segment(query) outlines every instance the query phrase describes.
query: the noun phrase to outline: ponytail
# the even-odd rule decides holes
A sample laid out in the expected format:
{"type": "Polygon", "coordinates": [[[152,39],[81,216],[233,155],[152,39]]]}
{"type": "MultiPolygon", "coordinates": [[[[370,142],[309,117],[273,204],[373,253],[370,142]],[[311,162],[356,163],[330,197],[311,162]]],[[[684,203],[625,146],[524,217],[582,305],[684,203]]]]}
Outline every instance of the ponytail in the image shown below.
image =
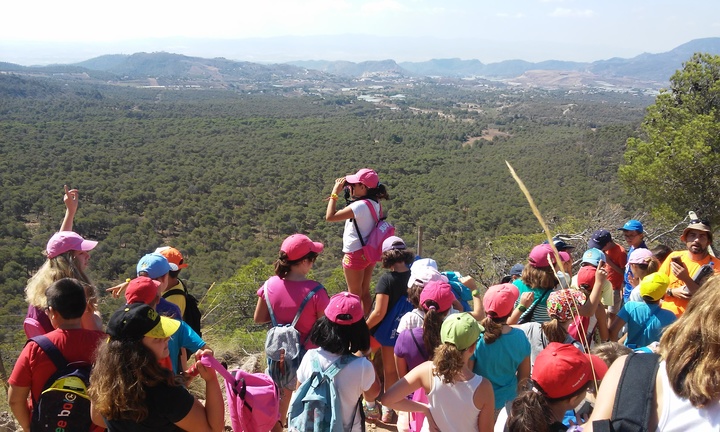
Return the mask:
{"type": "Polygon", "coordinates": [[[549,425],[555,422],[555,420],[549,401],[540,390],[534,388],[524,391],[517,396],[512,403],[507,422],[507,430],[510,432],[549,432],[549,425]]]}
{"type": "Polygon", "coordinates": [[[560,323],[558,319],[553,317],[551,320],[541,324],[541,327],[544,334],[549,343],[553,342],[564,343],[566,339],[568,334],[564,327],[560,323]]]}
{"type": "Polygon", "coordinates": [[[377,202],[382,199],[389,200],[390,198],[385,185],[381,183],[378,183],[377,187],[368,189],[367,194],[364,198],[368,198],[373,200],[377,202]]]}
{"type": "Polygon", "coordinates": [[[438,346],[435,350],[433,359],[434,369],[433,374],[441,378],[444,383],[454,383],[455,378],[465,365],[463,358],[463,351],[461,351],[454,345],[449,343],[445,343],[438,346]]]}
{"type": "Polygon", "coordinates": [[[486,345],[492,344],[494,342],[501,336],[503,324],[507,317],[504,317],[501,322],[498,318],[493,318],[488,315],[483,320],[481,323],[485,330],[483,334],[484,341],[486,345]]]}
{"type": "Polygon", "coordinates": [[[426,312],[423,324],[423,341],[429,357],[424,360],[429,360],[433,358],[433,354],[438,346],[442,345],[440,334],[443,320],[447,313],[442,313],[437,310],[437,303],[431,300],[426,300],[426,303],[431,303],[432,305],[426,309],[423,303],[423,308],[426,312]]]}

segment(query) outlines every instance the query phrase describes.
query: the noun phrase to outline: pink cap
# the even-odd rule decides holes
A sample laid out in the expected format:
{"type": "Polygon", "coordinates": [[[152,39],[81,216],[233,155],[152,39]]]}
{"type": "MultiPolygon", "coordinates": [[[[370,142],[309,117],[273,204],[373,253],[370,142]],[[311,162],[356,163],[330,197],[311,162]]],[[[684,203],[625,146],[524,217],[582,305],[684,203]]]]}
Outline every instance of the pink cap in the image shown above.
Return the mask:
{"type": "Polygon", "coordinates": [[[494,285],[488,288],[483,299],[483,304],[486,314],[491,317],[498,318],[506,317],[510,315],[519,296],[519,290],[515,285],[508,283],[503,283],[505,284],[494,285]]]}
{"type": "Polygon", "coordinates": [[[331,321],[340,325],[348,325],[353,324],[363,319],[364,316],[363,309],[359,296],[346,292],[341,292],[331,297],[328,305],[325,310],[325,316],[331,321]]]}
{"type": "Polygon", "coordinates": [[[302,234],[293,234],[285,239],[282,244],[280,250],[288,256],[288,261],[294,261],[298,260],[311,252],[320,253],[323,251],[324,247],[322,243],[318,242],[314,242],[308,237],[302,234]]]}
{"type": "Polygon", "coordinates": [[[567,262],[571,261],[571,257],[569,253],[565,251],[559,251],[558,253],[562,262],[567,262]]]}
{"type": "Polygon", "coordinates": [[[368,168],[364,168],[359,170],[356,174],[349,175],[345,177],[346,182],[349,183],[356,184],[360,183],[372,189],[377,187],[379,183],[379,179],[378,174],[373,170],[368,168]]]}
{"type": "Polygon", "coordinates": [[[159,290],[160,282],[144,276],[140,276],[130,281],[125,292],[126,304],[137,303],[142,303],[150,305],[152,303],[159,297],[159,290]]]}
{"type": "Polygon", "coordinates": [[[529,264],[533,267],[537,268],[542,267],[546,267],[550,265],[550,263],[548,260],[548,253],[550,256],[551,262],[555,264],[555,257],[552,248],[549,244],[540,244],[533,248],[529,255],[529,264]]]}
{"type": "Polygon", "coordinates": [[[406,245],[403,239],[397,236],[391,236],[383,241],[382,246],[382,253],[390,250],[402,250],[406,249],[406,245]]]}
{"type": "Polygon", "coordinates": [[[424,286],[421,292],[420,299],[420,305],[426,311],[430,309],[430,305],[433,302],[437,303],[439,312],[444,312],[450,309],[455,299],[452,289],[448,282],[437,280],[429,280],[424,286]],[[431,303],[425,303],[429,301],[431,303]]]}
{"type": "Polygon", "coordinates": [[[654,256],[651,251],[645,248],[639,248],[635,249],[630,253],[628,261],[629,264],[648,264],[649,262],[648,260],[654,256]]]}
{"type": "Polygon", "coordinates": [[[89,251],[96,247],[98,242],[85,239],[73,231],[59,231],[54,234],[47,243],[46,250],[48,258],[54,258],[69,251],[89,251]]]}

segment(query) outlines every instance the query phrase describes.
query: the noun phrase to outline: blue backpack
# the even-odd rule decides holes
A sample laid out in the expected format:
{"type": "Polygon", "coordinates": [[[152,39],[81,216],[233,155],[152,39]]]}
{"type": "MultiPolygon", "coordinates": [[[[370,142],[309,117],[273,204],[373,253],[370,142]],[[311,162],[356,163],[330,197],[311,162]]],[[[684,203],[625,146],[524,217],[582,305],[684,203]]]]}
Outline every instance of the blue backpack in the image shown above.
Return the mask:
{"type": "Polygon", "coordinates": [[[307,354],[311,355],[312,373],[309,379],[305,380],[296,391],[289,410],[289,432],[343,432],[351,430],[355,419],[355,414],[360,410],[362,430],[364,431],[364,417],[359,400],[354,407],[355,411],[348,429],[344,427],[342,419],[342,409],[336,387],[333,379],[346,365],[360,358],[353,355],[343,355],[324,370],[322,370],[318,359],[317,351],[313,350],[307,354]]]}

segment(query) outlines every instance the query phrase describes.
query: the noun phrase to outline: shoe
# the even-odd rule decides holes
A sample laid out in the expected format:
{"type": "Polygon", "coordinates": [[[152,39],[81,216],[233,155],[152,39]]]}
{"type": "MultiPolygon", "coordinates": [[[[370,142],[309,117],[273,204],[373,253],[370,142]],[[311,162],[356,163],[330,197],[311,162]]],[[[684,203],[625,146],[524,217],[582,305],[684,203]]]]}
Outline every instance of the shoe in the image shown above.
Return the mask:
{"type": "Polygon", "coordinates": [[[382,409],[382,413],[381,422],[388,424],[391,424],[393,420],[394,415],[394,411],[391,409],[387,408],[383,406],[382,409]]]}
{"type": "Polygon", "coordinates": [[[379,406],[377,402],[373,408],[368,408],[364,400],[363,402],[363,407],[365,415],[366,420],[368,421],[372,421],[379,420],[381,417],[379,406]]]}

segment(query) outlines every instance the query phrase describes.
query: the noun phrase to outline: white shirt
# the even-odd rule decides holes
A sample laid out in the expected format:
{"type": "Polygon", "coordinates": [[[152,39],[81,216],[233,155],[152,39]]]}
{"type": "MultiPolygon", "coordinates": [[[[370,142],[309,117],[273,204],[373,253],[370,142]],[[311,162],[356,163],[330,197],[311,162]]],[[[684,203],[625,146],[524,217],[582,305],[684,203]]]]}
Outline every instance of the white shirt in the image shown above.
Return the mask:
{"type": "MultiPolygon", "coordinates": [[[[380,219],[380,204],[370,199],[364,200],[360,199],[347,206],[352,209],[355,220],[365,240],[376,225],[376,222],[371,213],[367,203],[372,204],[376,212],[376,216],[380,219]]],[[[343,247],[342,252],[347,253],[354,252],[361,249],[362,245],[360,241],[352,219],[348,219],[345,223],[343,238],[343,247]]]]}
{"type": "MultiPolygon", "coordinates": [[[[375,380],[375,371],[371,362],[363,357],[344,366],[342,370],[335,376],[334,381],[340,400],[343,419],[344,430],[348,430],[348,426],[355,415],[352,431],[361,431],[361,416],[357,408],[358,398],[373,385],[375,380]]],[[[309,379],[312,374],[312,351],[316,351],[320,367],[324,370],[340,357],[321,348],[308,350],[297,371],[297,379],[301,383],[309,379]]],[[[298,393],[294,392],[293,398],[298,393]]]]}
{"type": "Polygon", "coordinates": [[[689,400],[681,398],[675,394],[669,382],[666,369],[666,364],[664,361],[659,364],[658,374],[661,378],[663,389],[662,411],[658,423],[657,432],[713,431],[720,431],[720,401],[711,402],[707,407],[701,408],[697,408],[693,407],[689,400]]]}

